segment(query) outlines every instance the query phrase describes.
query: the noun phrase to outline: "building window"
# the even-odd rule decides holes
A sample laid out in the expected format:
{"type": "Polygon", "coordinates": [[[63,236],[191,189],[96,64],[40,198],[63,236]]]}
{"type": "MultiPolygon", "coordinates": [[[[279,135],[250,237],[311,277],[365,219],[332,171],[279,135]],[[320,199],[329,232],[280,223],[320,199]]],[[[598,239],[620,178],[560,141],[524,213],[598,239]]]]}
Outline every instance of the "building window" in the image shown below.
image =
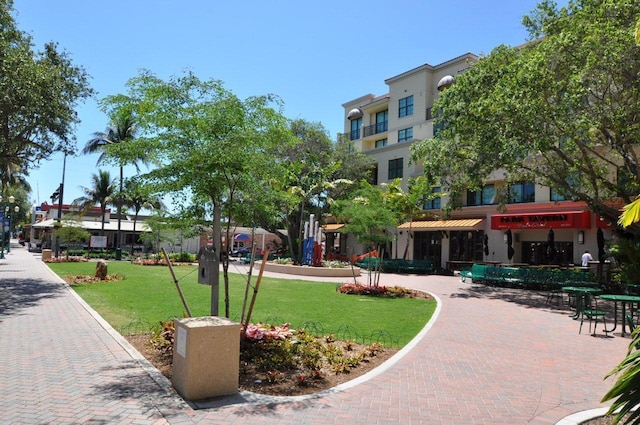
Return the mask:
{"type": "Polygon", "coordinates": [[[399,100],[399,118],[412,115],[413,113],[413,96],[409,96],[399,100]]]}
{"type": "Polygon", "coordinates": [[[483,257],[483,250],[484,232],[480,230],[476,231],[452,231],[449,232],[449,259],[453,261],[482,261],[483,257]]]}
{"type": "Polygon", "coordinates": [[[578,174],[575,172],[573,172],[565,179],[568,189],[563,191],[569,194],[565,195],[556,189],[550,187],[550,201],[562,201],[566,200],[571,199],[571,194],[578,190],[579,184],[578,174]]]}
{"type": "Polygon", "coordinates": [[[400,143],[410,141],[413,139],[413,129],[411,126],[410,128],[404,129],[398,131],[398,143],[400,143]]]}
{"type": "MultiPolygon", "coordinates": [[[[441,207],[441,197],[438,195],[436,197],[432,197],[432,199],[424,201],[423,209],[427,210],[432,209],[440,209],[441,207]]],[[[433,187],[431,193],[433,195],[438,194],[441,192],[441,187],[433,187]]]]}
{"type": "Polygon", "coordinates": [[[509,203],[524,203],[535,202],[535,183],[518,183],[510,185],[509,190],[509,203]]]}
{"type": "Polygon", "coordinates": [[[433,109],[434,108],[430,107],[426,109],[426,120],[432,120],[433,118],[433,109]]]}
{"type": "Polygon", "coordinates": [[[378,140],[375,141],[375,148],[379,148],[387,146],[387,143],[388,139],[386,138],[378,140]]]}
{"type": "Polygon", "coordinates": [[[558,201],[563,201],[567,199],[566,197],[555,189],[551,187],[550,192],[550,200],[553,201],[557,202],[558,201]]]}
{"type": "Polygon", "coordinates": [[[467,206],[471,206],[490,205],[495,204],[495,187],[493,184],[486,185],[479,190],[475,191],[467,191],[467,206]]]}
{"type": "Polygon", "coordinates": [[[352,119],[351,121],[351,125],[350,140],[355,140],[360,139],[360,131],[362,124],[362,118],[358,118],[356,119],[352,119]]]}
{"type": "Polygon", "coordinates": [[[388,128],[388,110],[387,110],[376,113],[376,134],[384,132],[386,132],[388,128]]]}
{"type": "Polygon", "coordinates": [[[398,158],[396,159],[389,160],[388,165],[388,180],[392,180],[396,178],[403,178],[403,158],[398,158]]]}
{"type": "Polygon", "coordinates": [[[377,163],[375,163],[372,168],[371,173],[369,177],[369,182],[370,184],[375,186],[378,185],[378,168],[379,168],[377,163]]]}

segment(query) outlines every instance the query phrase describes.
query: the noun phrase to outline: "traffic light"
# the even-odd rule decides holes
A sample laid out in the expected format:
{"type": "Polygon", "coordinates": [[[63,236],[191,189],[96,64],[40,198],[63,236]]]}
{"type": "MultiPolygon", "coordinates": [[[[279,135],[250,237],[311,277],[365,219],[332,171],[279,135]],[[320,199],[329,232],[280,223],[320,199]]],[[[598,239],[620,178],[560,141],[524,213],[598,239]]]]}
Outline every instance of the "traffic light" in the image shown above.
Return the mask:
{"type": "Polygon", "coordinates": [[[52,203],[55,203],[59,198],[61,191],[61,186],[63,185],[60,185],[53,193],[50,198],[51,198],[52,203]]]}

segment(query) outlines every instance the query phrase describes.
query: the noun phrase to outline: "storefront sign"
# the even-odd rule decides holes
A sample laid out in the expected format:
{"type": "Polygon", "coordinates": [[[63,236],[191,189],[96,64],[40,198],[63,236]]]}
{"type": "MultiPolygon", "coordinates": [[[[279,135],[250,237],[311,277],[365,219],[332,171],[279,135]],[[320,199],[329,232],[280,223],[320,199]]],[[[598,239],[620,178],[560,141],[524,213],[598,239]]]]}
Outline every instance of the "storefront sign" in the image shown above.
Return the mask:
{"type": "Polygon", "coordinates": [[[558,228],[576,228],[587,229],[591,227],[591,219],[590,212],[586,211],[572,211],[574,212],[540,213],[518,214],[496,214],[491,217],[491,229],[495,230],[518,229],[535,229],[558,228]]]}
{"type": "Polygon", "coordinates": [[[107,237],[105,236],[91,236],[90,241],[90,247],[93,248],[106,248],[107,246],[107,237]]]}

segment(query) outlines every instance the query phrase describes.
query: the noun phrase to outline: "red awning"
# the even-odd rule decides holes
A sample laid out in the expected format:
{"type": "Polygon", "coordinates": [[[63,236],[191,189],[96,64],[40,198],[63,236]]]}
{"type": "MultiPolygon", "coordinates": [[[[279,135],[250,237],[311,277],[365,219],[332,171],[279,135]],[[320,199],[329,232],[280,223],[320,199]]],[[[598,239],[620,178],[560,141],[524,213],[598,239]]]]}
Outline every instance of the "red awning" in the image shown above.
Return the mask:
{"type": "Polygon", "coordinates": [[[491,229],[495,230],[518,229],[537,229],[560,228],[574,228],[587,229],[591,228],[591,215],[589,211],[570,211],[568,212],[553,212],[513,214],[498,214],[491,216],[491,229]]]}

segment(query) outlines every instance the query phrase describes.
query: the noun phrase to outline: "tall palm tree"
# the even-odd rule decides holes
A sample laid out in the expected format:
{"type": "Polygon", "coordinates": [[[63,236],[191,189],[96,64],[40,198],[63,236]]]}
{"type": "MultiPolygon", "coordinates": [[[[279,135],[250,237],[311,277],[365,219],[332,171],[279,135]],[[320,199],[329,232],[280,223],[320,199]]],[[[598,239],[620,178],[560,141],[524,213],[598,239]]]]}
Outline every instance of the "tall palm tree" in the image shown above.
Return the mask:
{"type": "MultiPolygon", "coordinates": [[[[117,145],[123,143],[130,142],[135,139],[138,128],[135,116],[131,110],[120,110],[113,114],[110,125],[105,132],[98,132],[94,133],[92,138],[86,143],[81,154],[91,154],[101,152],[97,162],[98,166],[108,158],[109,154],[108,150],[110,145],[117,145]]],[[[118,224],[116,246],[118,248],[121,244],[121,217],[122,201],[121,195],[116,197],[116,203],[118,224]]],[[[123,194],[123,167],[128,162],[119,157],[119,193],[123,194]]],[[[135,160],[131,161],[139,173],[139,161],[147,165],[147,157],[142,157],[135,160]]]]}
{"type": "Polygon", "coordinates": [[[81,209],[86,212],[99,203],[101,209],[102,217],[101,235],[104,235],[105,218],[107,205],[113,204],[115,189],[115,182],[111,177],[109,171],[98,170],[98,174],[92,174],[91,179],[92,183],[92,187],[89,188],[81,186],[84,196],[76,199],[73,203],[80,205],[81,209]]]}
{"type": "MultiPolygon", "coordinates": [[[[125,185],[125,191],[123,194],[123,204],[126,206],[131,208],[135,211],[133,223],[133,233],[135,237],[137,219],[139,214],[142,209],[155,210],[163,211],[165,209],[165,205],[159,197],[151,193],[143,186],[134,180],[128,180],[125,185]]],[[[131,250],[131,254],[134,255],[134,245],[132,242],[131,250]]]]}

